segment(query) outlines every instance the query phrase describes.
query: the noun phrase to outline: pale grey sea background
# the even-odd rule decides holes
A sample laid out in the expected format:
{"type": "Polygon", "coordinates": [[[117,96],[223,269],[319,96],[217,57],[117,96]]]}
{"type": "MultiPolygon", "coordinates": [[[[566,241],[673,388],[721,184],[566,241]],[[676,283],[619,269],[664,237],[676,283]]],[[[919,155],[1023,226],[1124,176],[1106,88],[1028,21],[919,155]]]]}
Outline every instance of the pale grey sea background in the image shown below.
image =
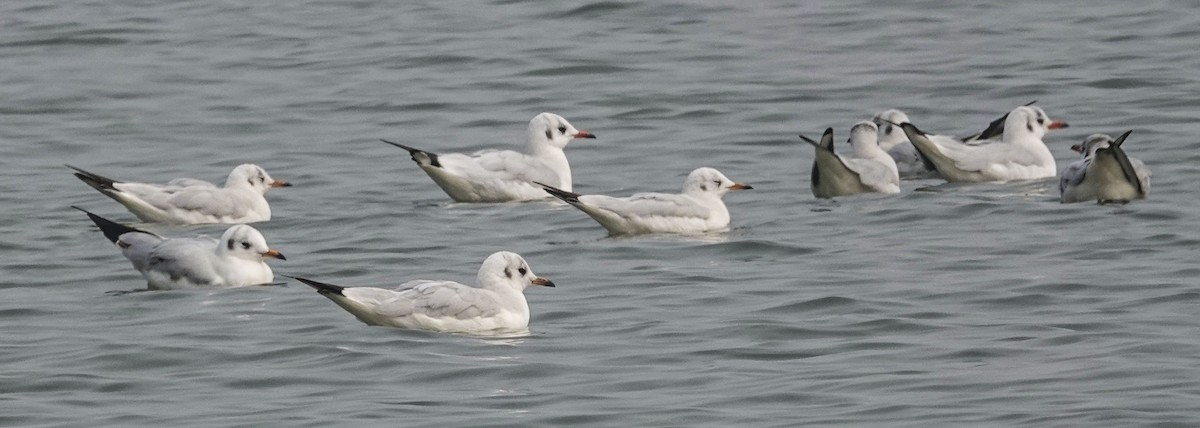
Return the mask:
{"type": "MultiPolygon", "coordinates": [[[[1200,203],[1195,182],[1200,175],[1200,3],[1183,1],[913,2],[829,1],[776,2],[500,1],[487,2],[14,0],[0,3],[0,426],[772,426],[1173,426],[1200,427],[1200,203]],[[256,162],[297,187],[271,192],[274,220],[257,226],[288,258],[275,271],[349,285],[385,285],[422,277],[472,282],[480,261],[495,250],[515,250],[560,287],[530,290],[531,337],[497,340],[369,327],[301,284],[233,290],[123,293],[145,282],[72,204],[127,223],[137,218],[74,178],[64,162],[120,179],[162,181],[183,176],[219,181],[241,162],[256,162]],[[902,108],[923,130],[968,133],[1016,106],[1035,99],[1052,116],[1072,124],[1045,139],[1062,167],[1076,158],[1068,147],[1090,134],[1135,130],[1124,148],[1154,171],[1151,198],[1124,206],[1059,205],[1054,182],[943,186],[938,180],[904,182],[902,195],[815,200],[808,189],[812,150],[795,136],[834,127],[841,142],[852,124],[888,107],[902,108]],[[601,137],[569,146],[577,192],[612,194],[677,190],[688,171],[707,164],[756,189],[727,196],[734,229],[717,236],[612,238],[582,213],[554,203],[455,205],[401,151],[377,141],[384,137],[441,152],[522,147],[527,120],[541,111],[555,112],[601,137]]],[[[224,227],[138,225],[167,235],[219,234],[224,227]]]]}

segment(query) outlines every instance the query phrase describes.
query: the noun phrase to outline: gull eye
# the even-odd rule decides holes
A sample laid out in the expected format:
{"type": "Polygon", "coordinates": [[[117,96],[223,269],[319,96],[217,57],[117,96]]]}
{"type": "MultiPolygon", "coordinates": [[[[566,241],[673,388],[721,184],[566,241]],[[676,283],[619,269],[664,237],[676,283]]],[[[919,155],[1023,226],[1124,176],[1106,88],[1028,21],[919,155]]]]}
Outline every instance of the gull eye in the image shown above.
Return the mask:
{"type": "Polygon", "coordinates": [[[1044,118],[1040,117],[1037,120],[1037,121],[1040,125],[1043,124],[1044,124],[1044,118]]]}
{"type": "Polygon", "coordinates": [[[522,267],[518,269],[518,272],[522,275],[523,275],[527,274],[528,270],[524,267],[522,267]]]}
{"type": "Polygon", "coordinates": [[[251,248],[251,244],[248,242],[242,242],[242,248],[245,249],[249,249],[251,248]]]}
{"type": "Polygon", "coordinates": [[[561,126],[558,128],[558,132],[566,134],[565,133],[567,129],[565,126],[561,126]]]}
{"type": "Polygon", "coordinates": [[[719,186],[723,183],[722,182],[721,180],[713,180],[713,183],[719,186]]]}

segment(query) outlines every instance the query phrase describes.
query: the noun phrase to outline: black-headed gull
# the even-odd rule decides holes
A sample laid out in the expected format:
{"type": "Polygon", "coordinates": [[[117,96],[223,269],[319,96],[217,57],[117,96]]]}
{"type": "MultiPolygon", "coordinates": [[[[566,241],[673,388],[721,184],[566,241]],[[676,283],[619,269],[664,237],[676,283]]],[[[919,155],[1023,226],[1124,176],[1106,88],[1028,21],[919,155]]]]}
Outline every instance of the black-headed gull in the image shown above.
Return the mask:
{"type": "Polygon", "coordinates": [[[1062,203],[1068,203],[1089,201],[1126,203],[1132,200],[1145,198],[1150,188],[1150,171],[1140,160],[1128,157],[1121,146],[1133,130],[1121,134],[1115,141],[1110,136],[1103,134],[1094,134],[1086,138],[1083,143],[1072,146],[1072,150],[1079,152],[1084,155],[1083,159],[1068,165],[1061,174],[1059,186],[1062,203]]]}
{"type": "Polygon", "coordinates": [[[703,167],[691,172],[685,181],[681,194],[641,193],[626,197],[613,197],[601,195],[581,195],[541,183],[547,192],[586,213],[606,228],[611,235],[626,235],[648,233],[699,233],[726,229],[730,222],[730,215],[722,198],[727,192],[754,188],[750,185],[732,181],[716,169],[703,167]]]}
{"type": "Polygon", "coordinates": [[[108,239],[120,248],[123,254],[145,278],[149,289],[160,290],[195,288],[225,288],[258,285],[269,285],[273,280],[273,270],[264,262],[264,258],[287,259],[277,250],[269,248],[262,234],[252,227],[245,225],[235,225],[228,228],[219,240],[203,235],[193,238],[165,238],[155,234],[116,223],[80,208],[73,207],[85,212],[108,239]]]}
{"type": "Polygon", "coordinates": [[[931,167],[936,169],[941,177],[950,182],[999,182],[1019,180],[1028,180],[1054,177],[1057,173],[1055,159],[1041,139],[1047,131],[1068,127],[1062,120],[1051,120],[1040,107],[1032,106],[1020,106],[1007,115],[1000,140],[973,140],[966,143],[933,138],[910,123],[900,124],[910,141],[931,167]]]}
{"type": "Polygon", "coordinates": [[[505,150],[484,150],[469,155],[457,153],[439,154],[385,140],[381,141],[407,150],[415,162],[456,202],[503,202],[541,200],[548,197],[534,182],[548,183],[569,190],[573,187],[569,163],[563,149],[573,140],[583,138],[596,138],[594,134],[583,130],[578,130],[562,117],[552,113],[541,113],[533,118],[528,125],[528,153],[505,150]]]}
{"type": "MultiPolygon", "coordinates": [[[[903,111],[896,109],[889,109],[875,115],[873,121],[879,128],[879,147],[893,157],[897,165],[899,174],[902,179],[916,179],[935,178],[940,177],[935,169],[927,165],[898,124],[911,122],[909,116],[903,111]]],[[[953,136],[928,134],[926,138],[948,142],[960,142],[973,143],[1000,139],[1008,113],[990,122],[984,130],[972,135],[963,138],[953,136]]],[[[1037,100],[1024,104],[1028,106],[1034,104],[1037,100]]]]}
{"type": "Polygon", "coordinates": [[[937,177],[936,171],[927,169],[919,154],[910,142],[899,126],[892,124],[900,124],[910,122],[909,117],[902,111],[895,109],[889,109],[875,115],[873,120],[878,130],[878,146],[890,155],[896,164],[899,176],[906,179],[931,178],[937,177]]]}
{"type": "Polygon", "coordinates": [[[241,164],[229,173],[223,188],[208,182],[187,178],[175,179],[165,184],[154,184],[117,181],[70,165],[65,165],[76,171],[75,176],[90,186],[120,203],[144,222],[157,222],[174,224],[231,223],[249,223],[267,221],[271,219],[271,209],[263,195],[271,188],[290,187],[291,183],[271,178],[262,167],[252,164],[241,164]]]}
{"type": "Polygon", "coordinates": [[[548,279],[536,276],[521,256],[512,252],[502,251],[490,255],[483,263],[478,272],[478,287],[471,287],[457,282],[442,280],[419,280],[407,282],[394,289],[367,287],[344,287],[297,277],[293,278],[312,287],[366,324],[411,329],[477,334],[515,332],[527,331],[530,315],[529,307],[523,291],[530,286],[556,286],[548,279]]]}
{"type": "Polygon", "coordinates": [[[853,150],[853,156],[845,157],[835,153],[833,142],[833,128],[827,128],[819,143],[800,134],[801,139],[815,146],[815,156],[811,177],[811,186],[814,196],[821,198],[830,198],[865,193],[879,193],[892,194],[900,192],[898,170],[893,158],[878,145],[878,127],[870,121],[861,121],[851,128],[849,142],[853,150]]]}

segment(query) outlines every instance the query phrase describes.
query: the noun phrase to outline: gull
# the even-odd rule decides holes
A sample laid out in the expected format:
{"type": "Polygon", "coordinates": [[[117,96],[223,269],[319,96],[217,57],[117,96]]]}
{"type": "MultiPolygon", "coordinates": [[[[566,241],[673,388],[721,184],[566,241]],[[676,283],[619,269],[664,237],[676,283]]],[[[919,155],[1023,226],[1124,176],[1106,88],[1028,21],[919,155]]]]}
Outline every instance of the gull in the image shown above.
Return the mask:
{"type": "Polygon", "coordinates": [[[1083,154],[1084,158],[1067,166],[1061,175],[1059,186],[1062,204],[1095,200],[1101,203],[1119,202],[1126,203],[1134,199],[1144,199],[1150,190],[1150,171],[1140,160],[1128,157],[1121,146],[1133,130],[1121,134],[1115,141],[1110,136],[1103,134],[1094,134],[1086,138],[1083,143],[1071,146],[1073,150],[1083,154]]]}
{"type": "Polygon", "coordinates": [[[556,287],[552,281],[535,275],[521,255],[501,250],[489,256],[479,269],[477,278],[479,287],[471,287],[457,282],[444,280],[419,280],[406,282],[393,289],[369,287],[345,287],[298,277],[291,277],[316,289],[318,293],[328,298],[366,324],[411,329],[472,334],[527,331],[530,315],[529,307],[523,291],[530,286],[556,287]]]}
{"type": "Polygon", "coordinates": [[[1047,131],[1068,127],[1062,120],[1050,120],[1041,108],[1034,106],[1020,106],[1009,113],[1005,118],[1003,131],[999,140],[973,140],[963,143],[934,138],[920,130],[910,123],[899,124],[913,145],[926,161],[928,166],[932,166],[948,182],[997,182],[1040,179],[1055,176],[1057,172],[1054,157],[1041,139],[1047,131]]]}
{"type": "Polygon", "coordinates": [[[577,129],[561,116],[551,113],[541,113],[533,118],[528,125],[528,153],[505,150],[484,150],[469,155],[457,153],[438,154],[387,140],[381,141],[407,150],[415,162],[456,202],[502,202],[541,200],[548,197],[534,181],[549,183],[569,191],[573,185],[569,163],[563,150],[573,139],[596,138],[592,133],[577,129]]]}
{"type": "Polygon", "coordinates": [[[117,181],[70,165],[65,165],[76,171],[75,176],[98,191],[122,204],[144,222],[157,222],[173,224],[231,223],[247,223],[267,221],[271,219],[271,209],[263,195],[271,188],[290,187],[291,183],[271,178],[262,167],[252,164],[241,164],[229,173],[223,188],[206,181],[187,178],[177,178],[165,184],[155,184],[117,181]]]}
{"type": "Polygon", "coordinates": [[[225,288],[255,285],[269,285],[273,279],[272,269],[264,262],[264,258],[287,259],[277,250],[269,248],[262,234],[252,227],[245,225],[235,225],[228,228],[219,240],[203,235],[193,238],[165,238],[152,233],[116,223],[78,207],[72,207],[83,211],[100,228],[104,236],[120,248],[123,254],[146,279],[148,288],[154,290],[164,290],[194,288],[225,288]]]}
{"type": "Polygon", "coordinates": [[[716,169],[703,167],[690,172],[680,194],[648,193],[635,194],[629,197],[613,197],[601,195],[582,195],[541,183],[545,191],[586,213],[607,229],[610,235],[626,235],[648,233],[698,233],[727,229],[731,218],[722,198],[727,192],[754,188],[749,185],[732,181],[716,169]]]}
{"type": "MultiPolygon", "coordinates": [[[[932,166],[927,166],[920,154],[911,143],[898,124],[911,122],[908,115],[903,111],[896,109],[889,109],[875,115],[873,121],[879,128],[879,146],[895,159],[900,177],[904,179],[938,178],[938,174],[932,166]]],[[[946,143],[957,142],[973,143],[999,139],[1003,132],[1004,125],[1008,115],[1008,113],[994,120],[981,132],[965,137],[929,134],[925,136],[932,140],[939,140],[946,143]]],[[[1024,105],[1029,106],[1037,102],[1035,100],[1024,105]]]]}
{"type": "Polygon", "coordinates": [[[833,143],[833,128],[827,128],[819,142],[811,140],[803,135],[799,137],[816,148],[811,177],[811,186],[814,196],[821,198],[830,198],[865,193],[877,193],[894,194],[900,192],[898,171],[894,159],[878,145],[878,128],[872,121],[860,121],[851,128],[851,135],[848,141],[854,152],[853,157],[845,157],[835,153],[833,143]]]}

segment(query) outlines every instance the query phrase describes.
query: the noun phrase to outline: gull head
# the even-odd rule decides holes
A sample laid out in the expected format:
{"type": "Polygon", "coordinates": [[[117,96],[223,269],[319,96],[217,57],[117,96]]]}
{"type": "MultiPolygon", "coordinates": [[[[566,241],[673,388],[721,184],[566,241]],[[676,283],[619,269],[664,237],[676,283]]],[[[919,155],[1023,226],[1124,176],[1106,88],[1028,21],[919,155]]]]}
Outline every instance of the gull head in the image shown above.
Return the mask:
{"type": "Polygon", "coordinates": [[[683,193],[688,194],[695,194],[714,195],[718,198],[731,191],[750,189],[754,188],[746,183],[734,182],[719,171],[713,168],[705,167],[701,167],[696,169],[689,174],[683,187],[683,193]]]}
{"type": "Polygon", "coordinates": [[[1033,138],[1039,140],[1050,130],[1059,129],[1069,127],[1066,122],[1059,120],[1051,120],[1041,107],[1031,106],[1021,106],[1010,112],[1004,126],[1004,139],[1011,142],[1013,138],[1033,138]]]}
{"type": "Polygon", "coordinates": [[[491,255],[483,262],[478,273],[478,282],[482,288],[489,288],[504,287],[520,291],[534,285],[538,286],[555,287],[554,283],[549,279],[536,276],[523,258],[518,254],[506,251],[500,251],[491,255]]]}
{"type": "Polygon", "coordinates": [[[529,143],[533,148],[544,147],[552,147],[563,149],[574,139],[586,138],[595,139],[595,135],[587,131],[577,129],[564,118],[556,114],[544,112],[534,117],[530,122],[528,128],[528,135],[529,143]]]}
{"type": "Polygon", "coordinates": [[[274,258],[282,260],[286,260],[285,256],[277,250],[273,249],[268,246],[264,236],[253,227],[245,225],[234,225],[226,230],[219,241],[218,253],[242,259],[260,261],[266,258],[274,258]]]}
{"type": "Polygon", "coordinates": [[[873,117],[873,122],[878,128],[878,141],[881,148],[885,151],[898,144],[909,141],[904,133],[897,125],[910,122],[909,117],[902,111],[895,109],[890,109],[879,113],[873,117]]]}
{"type": "Polygon", "coordinates": [[[247,187],[264,194],[271,188],[286,187],[290,187],[291,184],[282,180],[273,179],[262,167],[254,164],[242,164],[233,169],[227,178],[225,187],[247,187]]]}
{"type": "Polygon", "coordinates": [[[1094,156],[1097,150],[1109,147],[1113,140],[1108,134],[1093,134],[1085,138],[1082,143],[1076,144],[1071,146],[1072,150],[1088,157],[1094,156]]]}
{"type": "Polygon", "coordinates": [[[878,126],[871,121],[861,121],[852,126],[848,142],[859,157],[868,157],[879,149],[879,133],[878,126]]]}

